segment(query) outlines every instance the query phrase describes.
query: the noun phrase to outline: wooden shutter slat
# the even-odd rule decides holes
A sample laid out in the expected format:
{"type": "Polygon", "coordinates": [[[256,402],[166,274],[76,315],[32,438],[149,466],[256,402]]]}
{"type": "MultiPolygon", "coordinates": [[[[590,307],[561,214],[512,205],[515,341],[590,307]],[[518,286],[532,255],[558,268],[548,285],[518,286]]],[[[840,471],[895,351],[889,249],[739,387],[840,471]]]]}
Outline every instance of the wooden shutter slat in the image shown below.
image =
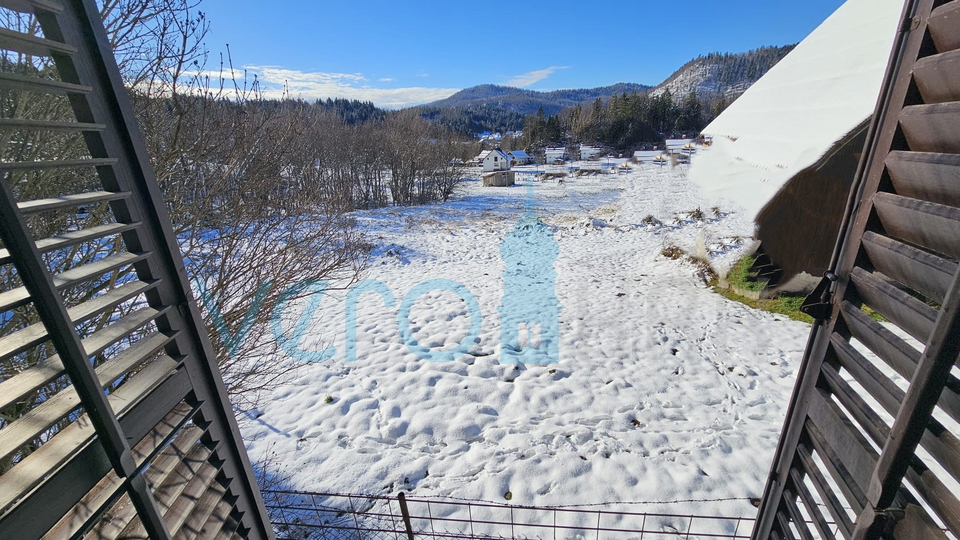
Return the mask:
{"type": "Polygon", "coordinates": [[[868,445],[849,430],[849,421],[835,413],[827,400],[819,389],[813,395],[807,421],[805,425],[815,449],[846,497],[846,502],[859,514],[867,503],[865,494],[870,478],[870,471],[876,460],[867,449],[868,445]]]}
{"type": "Polygon", "coordinates": [[[176,538],[190,539],[198,537],[208,520],[213,516],[217,516],[215,519],[220,522],[220,526],[217,526],[213,532],[219,529],[222,524],[222,519],[214,513],[218,506],[222,504],[226,505],[224,499],[227,489],[218,482],[215,481],[196,503],[190,511],[187,518],[179,529],[173,532],[176,538]]]}
{"type": "MultiPolygon", "coordinates": [[[[82,243],[100,239],[121,233],[139,227],[141,223],[137,222],[128,224],[124,223],[113,223],[62,233],[50,238],[43,239],[36,242],[37,248],[42,254],[82,243]]],[[[0,264],[5,264],[13,261],[7,249],[0,248],[0,264]]]]}
{"type": "Polygon", "coordinates": [[[949,206],[960,207],[960,155],[954,154],[895,151],[889,154],[885,162],[895,190],[898,195],[909,198],[930,201],[949,206]]]}
{"type": "Polygon", "coordinates": [[[64,369],[58,355],[53,355],[39,362],[35,365],[11,378],[0,382],[0,409],[5,408],[16,402],[64,374],[64,369]]]}
{"type": "Polygon", "coordinates": [[[17,207],[23,214],[28,214],[59,209],[63,208],[74,207],[105,202],[110,202],[129,198],[131,194],[128,192],[95,191],[77,194],[67,195],[59,197],[18,202],[17,207]]]}
{"type": "Polygon", "coordinates": [[[220,469],[205,460],[194,475],[189,478],[183,490],[183,495],[174,501],[168,501],[165,505],[164,519],[171,531],[178,531],[190,516],[200,499],[215,482],[220,469]]]}
{"type": "MultiPolygon", "coordinates": [[[[70,386],[60,391],[3,428],[3,435],[0,439],[0,460],[7,457],[45,431],[53,424],[79,408],[80,400],[74,387],[70,386]]],[[[142,353],[156,345],[156,341],[143,340],[145,345],[138,347],[132,347],[123,352],[132,352],[98,366],[96,372],[102,384],[112,382],[146,359],[142,353]]],[[[168,371],[177,364],[170,358],[159,358],[127,383],[135,384],[134,388],[143,387],[134,398],[138,398],[162,380],[164,370],[168,371]]]]}
{"type": "Polygon", "coordinates": [[[784,507],[790,520],[799,533],[801,540],[815,540],[814,537],[796,504],[797,494],[796,496],[789,487],[785,489],[784,498],[784,507]]]}
{"type": "Polygon", "coordinates": [[[814,526],[822,539],[826,539],[832,537],[833,533],[824,515],[816,501],[804,482],[800,471],[796,468],[791,468],[789,489],[796,492],[800,500],[810,516],[814,526]]]}
{"type": "Polygon", "coordinates": [[[77,53],[77,48],[67,44],[18,32],[5,28],[0,28],[0,49],[12,51],[34,56],[50,56],[55,53],[60,53],[70,55],[77,53]]]}
{"type": "MultiPolygon", "coordinates": [[[[42,540],[52,540],[73,537],[78,533],[80,528],[104,506],[108,503],[111,497],[118,497],[117,491],[122,488],[124,479],[117,476],[114,471],[110,471],[103,479],[43,536],[42,540]]],[[[163,442],[172,435],[176,428],[193,414],[196,409],[185,403],[181,403],[160,422],[135,446],[131,450],[139,465],[143,464],[149,457],[159,450],[163,442]]]]}
{"type": "Polygon", "coordinates": [[[863,246],[872,263],[879,272],[939,303],[943,301],[957,271],[958,265],[954,262],[942,258],[878,234],[867,231],[863,237],[863,246]]]}
{"type": "Polygon", "coordinates": [[[18,75],[10,73],[0,73],[0,89],[4,89],[20,91],[38,92],[50,94],[64,95],[69,94],[88,94],[93,90],[90,86],[74,84],[56,80],[34,77],[18,75]]]}
{"type": "Polygon", "coordinates": [[[48,0],[0,0],[0,6],[5,8],[24,13],[34,13],[37,11],[41,11],[55,14],[63,12],[63,6],[55,2],[48,0]]]}
{"type": "Polygon", "coordinates": [[[905,107],[900,116],[900,123],[911,151],[923,152],[960,153],[960,102],[917,105],[905,107]]]}
{"type": "Polygon", "coordinates": [[[812,453],[803,443],[797,446],[796,456],[800,461],[804,472],[814,486],[845,539],[850,539],[853,525],[841,501],[835,494],[828,481],[813,459],[812,453]]]}
{"type": "Polygon", "coordinates": [[[88,159],[64,160],[34,161],[16,162],[0,162],[0,172],[18,171],[41,170],[64,168],[75,168],[90,167],[109,166],[117,164],[118,160],[115,158],[86,158],[88,159]]]}
{"type": "Polygon", "coordinates": [[[921,353],[891,331],[880,324],[855,306],[846,301],[841,304],[841,313],[843,318],[854,337],[865,345],[906,380],[911,380],[921,353]]]}
{"type": "Polygon", "coordinates": [[[952,1],[935,9],[931,13],[928,25],[931,36],[938,51],[943,52],[960,49],[960,2],[952,1]]]}
{"type": "Polygon", "coordinates": [[[151,307],[144,307],[123,316],[97,331],[82,341],[83,346],[88,357],[95,357],[119,341],[129,336],[135,331],[162,316],[171,308],[163,306],[159,309],[151,307]]]}
{"type": "Polygon", "coordinates": [[[857,292],[864,303],[904,330],[920,342],[926,342],[932,332],[938,313],[920,300],[901,290],[885,279],[882,275],[875,272],[870,272],[858,267],[851,272],[852,282],[855,286],[857,292]]]}
{"type": "Polygon", "coordinates": [[[887,193],[878,193],[874,199],[874,205],[884,229],[888,236],[941,254],[953,260],[960,260],[960,208],[904,197],[887,193]]]}
{"type": "Polygon", "coordinates": [[[0,360],[5,360],[34,346],[47,340],[48,335],[45,327],[40,321],[27,327],[2,337],[0,337],[0,360]]]}
{"type": "Polygon", "coordinates": [[[903,399],[903,392],[887,377],[874,366],[848,342],[835,334],[831,339],[831,345],[844,369],[851,374],[856,381],[891,415],[895,415],[903,399]]]}
{"type": "Polygon", "coordinates": [[[918,61],[914,70],[915,80],[925,103],[941,103],[955,101],[960,101],[960,49],[924,58],[918,61]]]}

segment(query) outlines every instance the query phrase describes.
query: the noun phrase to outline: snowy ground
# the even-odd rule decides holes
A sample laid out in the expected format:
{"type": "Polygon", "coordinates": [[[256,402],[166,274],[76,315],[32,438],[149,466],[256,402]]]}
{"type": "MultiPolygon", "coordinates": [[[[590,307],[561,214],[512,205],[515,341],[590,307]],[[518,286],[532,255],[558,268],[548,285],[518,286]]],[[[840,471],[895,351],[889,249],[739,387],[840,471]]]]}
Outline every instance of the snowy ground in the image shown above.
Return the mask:
{"type": "MultiPolygon", "coordinates": [[[[673,243],[691,252],[709,251],[718,266],[730,265],[747,245],[735,246],[734,236],[749,237],[753,226],[735,211],[715,216],[680,166],[676,171],[647,164],[631,172],[535,183],[536,210],[560,244],[555,291],[560,303],[560,357],[558,365],[500,365],[498,310],[503,292],[500,242],[522,213],[526,188],[484,188],[472,180],[451,203],[427,207],[377,210],[358,214],[358,222],[376,248],[367,278],[383,281],[396,297],[395,307],[386,307],[375,292],[362,295],[357,308],[357,363],[344,362],[344,295],[324,297],[315,319],[316,347],[337,346],[337,355],[323,363],[307,364],[242,423],[253,460],[273,454],[284,467],[291,488],[314,491],[394,494],[403,489],[421,497],[452,496],[503,502],[510,491],[512,504],[551,505],[660,500],[666,503],[622,506],[634,510],[753,516],[755,510],[746,498],[761,496],[809,326],[725,300],[706,288],[693,265],[661,256],[662,247],[673,243]],[[480,338],[469,354],[447,364],[423,361],[404,346],[397,327],[397,305],[416,284],[436,277],[462,282],[479,301],[483,318],[480,338]],[[707,221],[687,220],[686,213],[701,206],[707,221]],[[730,501],[665,504],[688,499],[737,499],[730,501]],[[662,225],[643,223],[652,214],[662,225]]],[[[416,301],[410,323],[418,342],[433,349],[452,348],[468,333],[469,312],[454,293],[437,291],[416,301]]]]}

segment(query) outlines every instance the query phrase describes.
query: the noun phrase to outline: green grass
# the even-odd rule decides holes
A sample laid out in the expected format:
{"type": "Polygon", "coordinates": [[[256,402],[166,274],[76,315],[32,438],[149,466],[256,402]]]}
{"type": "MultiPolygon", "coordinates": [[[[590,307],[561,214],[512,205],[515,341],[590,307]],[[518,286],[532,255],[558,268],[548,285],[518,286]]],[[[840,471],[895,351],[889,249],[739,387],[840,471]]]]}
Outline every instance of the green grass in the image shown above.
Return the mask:
{"type": "Polygon", "coordinates": [[[742,290],[753,291],[761,291],[764,287],[764,283],[754,280],[751,274],[750,269],[756,261],[755,257],[751,255],[747,255],[740,260],[730,271],[727,279],[732,287],[736,287],[742,290]]]}
{"type": "Polygon", "coordinates": [[[813,323],[813,318],[803,313],[799,309],[804,299],[804,296],[792,296],[784,295],[771,299],[761,299],[757,300],[748,298],[740,295],[729,289],[723,288],[719,286],[715,279],[711,284],[713,291],[730,300],[742,303],[752,308],[786,316],[792,319],[808,323],[813,323]]]}

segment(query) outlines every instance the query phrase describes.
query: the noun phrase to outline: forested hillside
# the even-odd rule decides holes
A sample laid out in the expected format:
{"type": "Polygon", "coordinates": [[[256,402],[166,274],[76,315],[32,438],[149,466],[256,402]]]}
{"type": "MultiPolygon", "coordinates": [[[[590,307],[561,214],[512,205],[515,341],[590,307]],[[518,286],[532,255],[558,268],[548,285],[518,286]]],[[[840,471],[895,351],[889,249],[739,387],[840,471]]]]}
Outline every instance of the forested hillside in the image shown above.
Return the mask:
{"type": "Polygon", "coordinates": [[[654,97],[668,90],[675,96],[684,96],[694,91],[701,96],[713,98],[721,96],[731,100],[740,95],[793,49],[795,45],[763,47],[743,53],[713,53],[691,60],[650,92],[654,97]]]}
{"type": "Polygon", "coordinates": [[[599,97],[605,99],[618,94],[648,91],[649,86],[632,83],[619,83],[614,85],[589,89],[568,89],[543,92],[490,84],[481,85],[465,89],[448,98],[428,104],[428,107],[466,109],[487,105],[491,105],[522,114],[532,114],[542,107],[546,114],[555,114],[565,107],[585,102],[591,102],[599,97]]]}
{"type": "Polygon", "coordinates": [[[524,114],[499,105],[491,104],[482,104],[470,106],[451,108],[443,108],[429,105],[416,107],[422,117],[435,123],[465,135],[472,135],[484,132],[503,132],[520,130],[523,126],[524,114]]]}

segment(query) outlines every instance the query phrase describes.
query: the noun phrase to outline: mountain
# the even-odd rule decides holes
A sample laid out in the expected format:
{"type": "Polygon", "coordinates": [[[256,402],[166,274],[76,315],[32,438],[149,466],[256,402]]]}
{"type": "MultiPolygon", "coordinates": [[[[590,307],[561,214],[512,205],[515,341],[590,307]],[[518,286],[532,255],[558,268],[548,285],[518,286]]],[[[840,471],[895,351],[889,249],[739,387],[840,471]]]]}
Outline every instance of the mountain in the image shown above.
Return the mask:
{"type": "Polygon", "coordinates": [[[742,53],[713,53],[693,59],[656,87],[633,83],[623,83],[591,89],[558,90],[543,92],[490,84],[476,86],[462,90],[448,98],[416,108],[423,117],[467,135],[488,131],[499,132],[522,129],[525,115],[535,114],[540,107],[547,116],[555,115],[565,108],[580,104],[591,104],[599,97],[606,103],[614,96],[646,93],[655,98],[669,89],[677,104],[694,89],[701,102],[712,110],[717,102],[728,103],[740,95],[793,49],[794,45],[780,47],[763,47],[742,53]]]}
{"type": "Polygon", "coordinates": [[[465,89],[445,99],[428,104],[427,108],[472,108],[484,106],[501,108],[524,115],[536,113],[541,106],[545,114],[549,116],[557,113],[565,107],[581,103],[594,101],[599,97],[605,100],[612,96],[627,93],[640,93],[650,90],[650,86],[632,83],[619,83],[610,86],[588,89],[557,90],[548,92],[543,92],[490,84],[480,85],[465,89]]]}
{"type": "Polygon", "coordinates": [[[683,66],[662,83],[650,91],[651,95],[657,96],[669,89],[674,98],[685,96],[693,89],[701,96],[735,98],[741,94],[791,51],[796,45],[788,45],[780,47],[763,47],[743,53],[712,53],[692,60],[683,66]]]}

